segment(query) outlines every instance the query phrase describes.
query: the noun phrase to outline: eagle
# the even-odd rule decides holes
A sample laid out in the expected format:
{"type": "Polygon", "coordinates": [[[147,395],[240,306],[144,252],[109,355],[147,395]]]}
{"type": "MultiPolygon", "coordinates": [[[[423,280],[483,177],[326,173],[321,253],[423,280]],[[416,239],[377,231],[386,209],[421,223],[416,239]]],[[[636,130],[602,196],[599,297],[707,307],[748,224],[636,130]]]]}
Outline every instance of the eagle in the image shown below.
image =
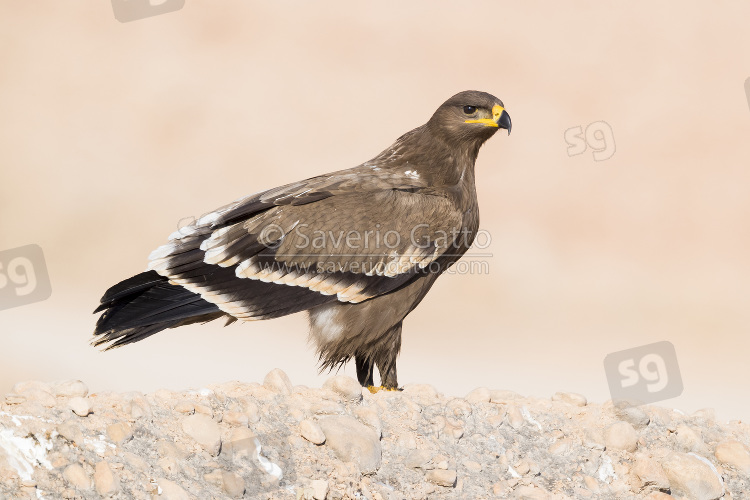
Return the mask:
{"type": "Polygon", "coordinates": [[[475,164],[480,147],[500,129],[511,131],[511,119],[502,101],[487,92],[462,91],[444,102],[425,124],[405,133],[380,154],[356,167],[325,174],[250,195],[208,213],[170,235],[168,242],[151,253],[147,270],[109,288],[101,299],[92,344],[110,349],[142,340],[165,329],[224,318],[227,323],[275,318],[307,310],[309,316],[310,338],[317,350],[321,370],[338,368],[354,358],[359,384],[372,390],[398,390],[396,361],[400,351],[403,319],[420,303],[440,275],[469,250],[478,230],[479,218],[475,179],[475,164]],[[380,387],[374,387],[374,368],[379,371],[380,387]]]}

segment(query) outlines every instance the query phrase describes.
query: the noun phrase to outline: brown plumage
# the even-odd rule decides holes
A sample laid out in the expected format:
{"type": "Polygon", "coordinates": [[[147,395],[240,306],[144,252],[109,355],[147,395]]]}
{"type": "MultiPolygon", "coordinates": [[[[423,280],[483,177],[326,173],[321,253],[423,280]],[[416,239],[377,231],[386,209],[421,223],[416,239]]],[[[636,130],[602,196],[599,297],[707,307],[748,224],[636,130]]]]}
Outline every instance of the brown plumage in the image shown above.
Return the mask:
{"type": "Polygon", "coordinates": [[[467,91],[455,95],[439,107],[427,123],[407,133],[379,155],[357,167],[320,176],[251,195],[212,212],[171,235],[168,243],[151,253],[149,269],[108,289],[95,312],[103,311],[95,328],[93,345],[108,344],[107,349],[134,342],[165,329],[219,318],[249,320],[274,318],[305,310],[309,311],[311,336],[317,347],[322,368],[333,368],[355,358],[358,378],[361,384],[372,387],[374,366],[379,369],[382,387],[397,388],[396,362],[401,342],[402,320],[418,305],[439,275],[461,257],[473,242],[479,223],[474,167],[480,146],[500,128],[511,129],[510,119],[501,101],[485,92],[467,91]]]}

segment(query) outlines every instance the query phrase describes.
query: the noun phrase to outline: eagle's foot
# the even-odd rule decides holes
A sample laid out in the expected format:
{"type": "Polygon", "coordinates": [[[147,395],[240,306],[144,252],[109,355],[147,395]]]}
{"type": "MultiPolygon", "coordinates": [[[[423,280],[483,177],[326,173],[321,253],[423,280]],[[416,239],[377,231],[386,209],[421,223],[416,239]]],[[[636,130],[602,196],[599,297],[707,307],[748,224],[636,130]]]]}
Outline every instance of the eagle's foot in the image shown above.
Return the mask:
{"type": "Polygon", "coordinates": [[[374,394],[382,390],[385,391],[400,391],[404,390],[402,388],[394,387],[386,387],[382,386],[382,385],[377,387],[372,385],[368,385],[367,388],[368,389],[370,393],[374,394]]]}

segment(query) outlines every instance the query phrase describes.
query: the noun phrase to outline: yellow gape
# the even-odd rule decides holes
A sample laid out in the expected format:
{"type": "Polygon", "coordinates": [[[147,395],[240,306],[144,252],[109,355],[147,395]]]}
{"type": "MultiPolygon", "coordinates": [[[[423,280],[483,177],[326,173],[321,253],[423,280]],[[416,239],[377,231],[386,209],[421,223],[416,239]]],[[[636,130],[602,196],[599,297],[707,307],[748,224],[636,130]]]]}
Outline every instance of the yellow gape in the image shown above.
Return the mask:
{"type": "Polygon", "coordinates": [[[493,118],[491,119],[488,118],[480,119],[465,120],[465,123],[481,123],[487,126],[494,127],[498,127],[498,122],[504,110],[503,106],[495,105],[492,110],[493,118]]]}

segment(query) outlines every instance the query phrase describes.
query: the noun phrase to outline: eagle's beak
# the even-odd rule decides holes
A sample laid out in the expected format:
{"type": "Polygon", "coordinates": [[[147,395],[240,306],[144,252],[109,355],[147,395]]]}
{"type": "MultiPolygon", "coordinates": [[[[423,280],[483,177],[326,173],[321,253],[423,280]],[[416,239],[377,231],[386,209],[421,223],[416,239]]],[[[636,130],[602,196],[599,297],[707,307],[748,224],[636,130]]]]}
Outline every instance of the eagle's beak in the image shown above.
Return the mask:
{"type": "Polygon", "coordinates": [[[508,130],[508,134],[510,134],[511,128],[511,120],[509,115],[501,105],[495,105],[492,110],[493,114],[493,119],[486,118],[482,119],[465,120],[466,123],[481,123],[486,126],[503,128],[508,130]]]}
{"type": "Polygon", "coordinates": [[[510,135],[511,130],[512,126],[511,119],[508,113],[503,107],[499,105],[495,105],[493,108],[493,118],[498,127],[508,130],[508,135],[510,135]]]}

